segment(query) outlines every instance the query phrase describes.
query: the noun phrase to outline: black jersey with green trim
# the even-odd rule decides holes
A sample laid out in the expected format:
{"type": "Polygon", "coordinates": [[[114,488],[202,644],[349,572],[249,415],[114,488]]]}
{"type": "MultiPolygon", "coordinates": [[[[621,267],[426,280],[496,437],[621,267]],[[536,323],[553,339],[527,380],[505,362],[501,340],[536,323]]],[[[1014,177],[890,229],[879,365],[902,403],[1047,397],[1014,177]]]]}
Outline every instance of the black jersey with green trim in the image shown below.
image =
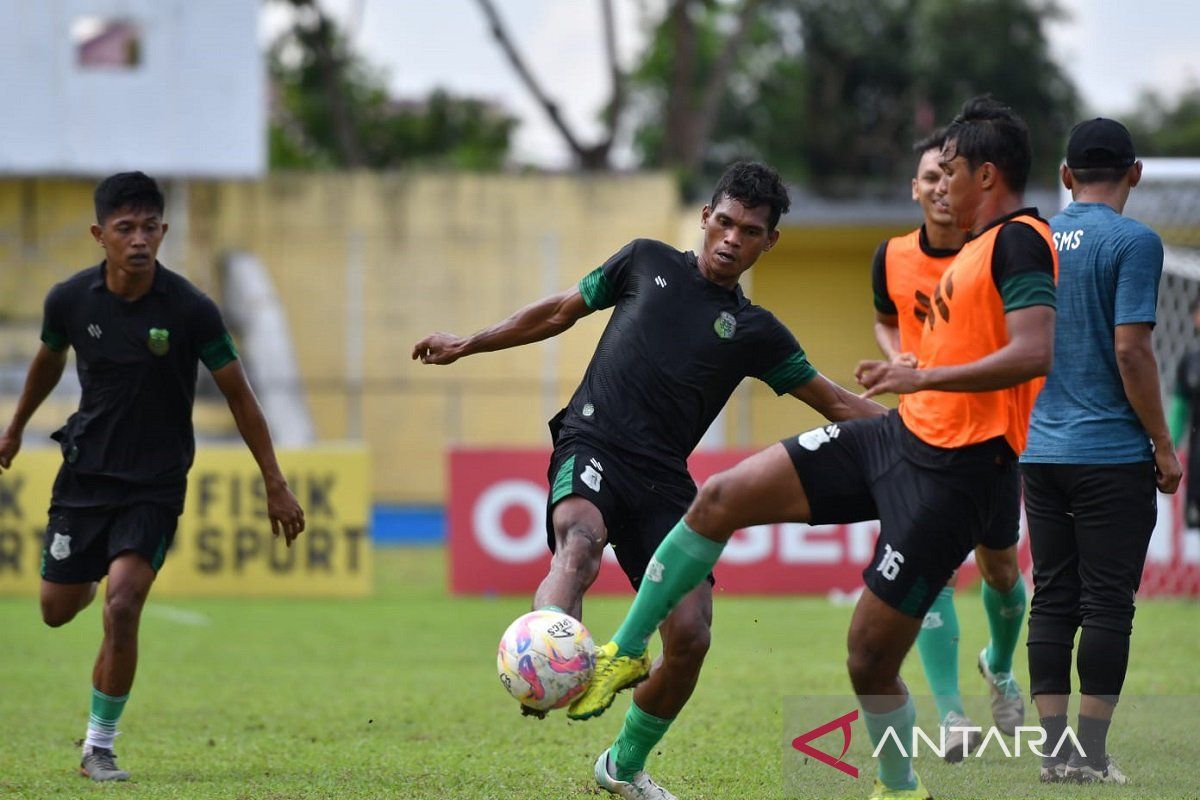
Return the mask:
{"type": "Polygon", "coordinates": [[[583,377],[562,418],[562,431],[596,437],[624,451],[645,457],[671,469],[684,469],[689,456],[741,380],[747,376],[761,379],[780,395],[811,381],[817,374],[791,332],[770,312],[749,302],[738,285],[728,290],[702,277],[694,252],[681,252],[656,240],[640,239],[630,243],[579,282],[586,305],[595,310],[613,307],[612,315],[583,377]]]}
{"type": "Polygon", "coordinates": [[[78,409],[54,436],[61,444],[65,462],[75,475],[101,477],[129,485],[182,485],[195,454],[192,414],[199,362],[214,371],[239,357],[214,302],[183,277],[157,263],[150,292],[129,302],[107,290],[104,263],[80,272],[53,287],[46,297],[41,339],[48,348],[58,351],[73,347],[82,392],[78,409]]]}

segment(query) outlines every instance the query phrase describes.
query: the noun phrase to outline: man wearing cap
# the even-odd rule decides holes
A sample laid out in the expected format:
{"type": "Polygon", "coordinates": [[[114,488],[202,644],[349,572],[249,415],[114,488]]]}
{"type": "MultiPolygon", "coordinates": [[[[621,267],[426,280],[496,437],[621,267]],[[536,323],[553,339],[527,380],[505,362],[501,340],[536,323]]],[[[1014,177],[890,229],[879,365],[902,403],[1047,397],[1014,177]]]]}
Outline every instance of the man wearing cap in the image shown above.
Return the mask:
{"type": "Polygon", "coordinates": [[[1029,621],[1028,650],[1031,690],[1049,743],[1059,742],[1066,727],[1073,641],[1080,628],[1077,669],[1081,696],[1077,732],[1081,751],[1052,753],[1042,760],[1042,781],[1128,782],[1106,753],[1107,733],[1126,673],[1136,594],[1156,516],[1157,489],[1171,494],[1179,486],[1181,471],[1163,411],[1157,366],[1151,343],[1163,257],[1161,239],[1145,225],[1121,215],[1129,194],[1143,174],[1127,129],[1116,121],[1099,118],[1082,122],[1071,131],[1061,178],[1074,201],[1050,222],[1059,263],[1054,365],[1032,413],[1028,445],[1021,459],[1035,586],[1029,621]]]}

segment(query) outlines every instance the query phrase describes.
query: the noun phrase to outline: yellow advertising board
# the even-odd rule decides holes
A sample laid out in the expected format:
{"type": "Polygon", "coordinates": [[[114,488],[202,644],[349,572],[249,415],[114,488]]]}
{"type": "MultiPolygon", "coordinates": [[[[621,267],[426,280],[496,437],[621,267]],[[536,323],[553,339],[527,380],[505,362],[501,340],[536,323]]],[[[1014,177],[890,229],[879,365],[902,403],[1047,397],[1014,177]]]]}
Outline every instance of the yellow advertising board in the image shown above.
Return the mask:
{"type": "MultiPolygon", "coordinates": [[[[304,509],[307,528],[290,548],[272,535],[261,477],[253,458],[243,446],[199,448],[190,476],[186,502],[173,545],[154,587],[155,596],[362,596],[372,589],[372,552],[368,527],[370,496],[368,459],[364,448],[336,446],[281,451],[278,456],[289,485],[304,509]]],[[[36,596],[51,487],[62,459],[57,450],[22,451],[9,471],[0,476],[0,594],[36,596]]]]}

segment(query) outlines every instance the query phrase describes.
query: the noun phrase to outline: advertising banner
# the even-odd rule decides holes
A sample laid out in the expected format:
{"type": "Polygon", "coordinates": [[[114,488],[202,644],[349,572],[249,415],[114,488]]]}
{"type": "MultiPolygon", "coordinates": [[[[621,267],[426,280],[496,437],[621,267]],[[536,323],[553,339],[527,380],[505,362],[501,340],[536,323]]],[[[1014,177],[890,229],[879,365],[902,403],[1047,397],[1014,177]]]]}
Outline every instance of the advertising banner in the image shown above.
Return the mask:
{"type": "MultiPolygon", "coordinates": [[[[370,499],[367,452],[361,448],[319,447],[278,453],[289,485],[304,509],[307,527],[290,548],[272,534],[261,476],[251,454],[242,446],[200,448],[190,474],[187,498],[174,541],[154,588],[155,596],[357,596],[370,594],[373,578],[368,521],[370,499]]],[[[37,595],[51,487],[62,458],[56,450],[22,451],[11,469],[0,475],[0,594],[37,595]]]]}
{"type": "MultiPolygon", "coordinates": [[[[451,589],[466,594],[509,593],[532,594],[546,573],[550,564],[545,521],[550,451],[459,449],[450,453],[450,488],[448,506],[451,589]]],[[[861,570],[871,561],[879,523],[874,521],[855,524],[814,526],[794,523],[758,526],[736,532],[714,571],[718,591],[745,594],[816,594],[848,596],[862,586],[861,570]]],[[[1148,554],[1142,594],[1200,592],[1200,536],[1180,526],[1179,496],[1159,497],[1159,523],[1148,554]]],[[[695,453],[688,464],[696,483],[739,462],[749,451],[695,453]]],[[[607,547],[602,570],[592,591],[629,592],[629,583],[617,564],[612,549],[607,547]]],[[[1031,564],[1025,520],[1022,514],[1018,561],[1028,576],[1031,564]]],[[[979,577],[972,555],[959,571],[959,585],[968,585],[979,577]]]]}

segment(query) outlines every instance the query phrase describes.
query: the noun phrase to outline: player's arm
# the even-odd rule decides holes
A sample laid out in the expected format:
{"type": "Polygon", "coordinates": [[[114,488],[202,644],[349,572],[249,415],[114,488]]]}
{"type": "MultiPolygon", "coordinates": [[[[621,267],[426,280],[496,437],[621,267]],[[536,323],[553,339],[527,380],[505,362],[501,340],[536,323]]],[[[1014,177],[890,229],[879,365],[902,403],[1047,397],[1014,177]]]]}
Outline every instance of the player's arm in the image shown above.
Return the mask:
{"type": "Polygon", "coordinates": [[[1055,312],[1055,256],[1049,245],[1033,227],[1019,222],[1002,226],[994,243],[991,269],[993,281],[1003,303],[1008,342],[994,352],[970,363],[917,370],[903,366],[874,361],[859,363],[855,376],[866,389],[865,398],[890,391],[900,394],[926,390],[961,392],[980,392],[1004,389],[1047,374],[1053,363],[1055,312]]]}
{"type": "Polygon", "coordinates": [[[574,287],[541,299],[522,308],[503,320],[468,337],[461,337],[441,332],[432,333],[418,341],[413,347],[412,358],[427,364],[450,364],[462,357],[478,353],[496,351],[541,341],[563,333],[594,310],[586,303],[579,286],[574,287]]]}
{"type": "Polygon", "coordinates": [[[0,438],[0,471],[10,468],[13,460],[20,450],[24,430],[30,419],[61,379],[66,363],[66,346],[55,350],[43,342],[30,364],[22,392],[9,425],[0,438]]]}
{"type": "Polygon", "coordinates": [[[856,368],[855,377],[866,390],[862,396],[867,398],[888,392],[902,394],[928,390],[959,392],[980,392],[1004,389],[1047,374],[1053,362],[1055,311],[1052,306],[1037,305],[1008,312],[1005,316],[1009,342],[998,350],[980,359],[966,364],[925,369],[917,369],[881,361],[863,361],[856,368]]]}
{"type": "Polygon", "coordinates": [[[870,416],[884,415],[889,411],[886,407],[872,400],[862,398],[818,373],[813,379],[791,390],[789,394],[804,402],[829,420],[834,422],[870,416]]]}
{"type": "Polygon", "coordinates": [[[914,367],[918,364],[913,354],[903,352],[900,339],[899,319],[897,314],[887,314],[877,310],[875,315],[874,332],[876,341],[886,360],[914,367]]]}
{"type": "Polygon", "coordinates": [[[886,240],[878,247],[873,259],[872,268],[872,286],[875,314],[874,331],[875,339],[886,360],[914,367],[918,364],[912,354],[903,352],[900,335],[898,310],[890,294],[887,283],[886,255],[888,242],[886,240]]]}
{"type": "Polygon", "coordinates": [[[287,484],[277,460],[267,423],[239,360],[234,358],[211,372],[214,380],[225,397],[240,434],[258,464],[266,486],[268,514],[275,535],[283,534],[288,545],[305,529],[304,512],[287,484]]]}
{"type": "Polygon", "coordinates": [[[1162,492],[1175,493],[1182,477],[1182,468],[1175,452],[1171,429],[1164,412],[1157,361],[1151,343],[1164,255],[1160,238],[1149,231],[1120,240],[1117,251],[1116,282],[1114,301],[1114,351],[1125,394],[1139,421],[1153,443],[1157,485],[1162,492]]]}
{"type": "Polygon", "coordinates": [[[1162,492],[1175,493],[1182,476],[1182,468],[1175,451],[1163,409],[1157,364],[1151,343],[1152,325],[1145,323],[1116,325],[1114,341],[1117,364],[1126,396],[1139,420],[1153,443],[1158,487],[1162,492]]]}

